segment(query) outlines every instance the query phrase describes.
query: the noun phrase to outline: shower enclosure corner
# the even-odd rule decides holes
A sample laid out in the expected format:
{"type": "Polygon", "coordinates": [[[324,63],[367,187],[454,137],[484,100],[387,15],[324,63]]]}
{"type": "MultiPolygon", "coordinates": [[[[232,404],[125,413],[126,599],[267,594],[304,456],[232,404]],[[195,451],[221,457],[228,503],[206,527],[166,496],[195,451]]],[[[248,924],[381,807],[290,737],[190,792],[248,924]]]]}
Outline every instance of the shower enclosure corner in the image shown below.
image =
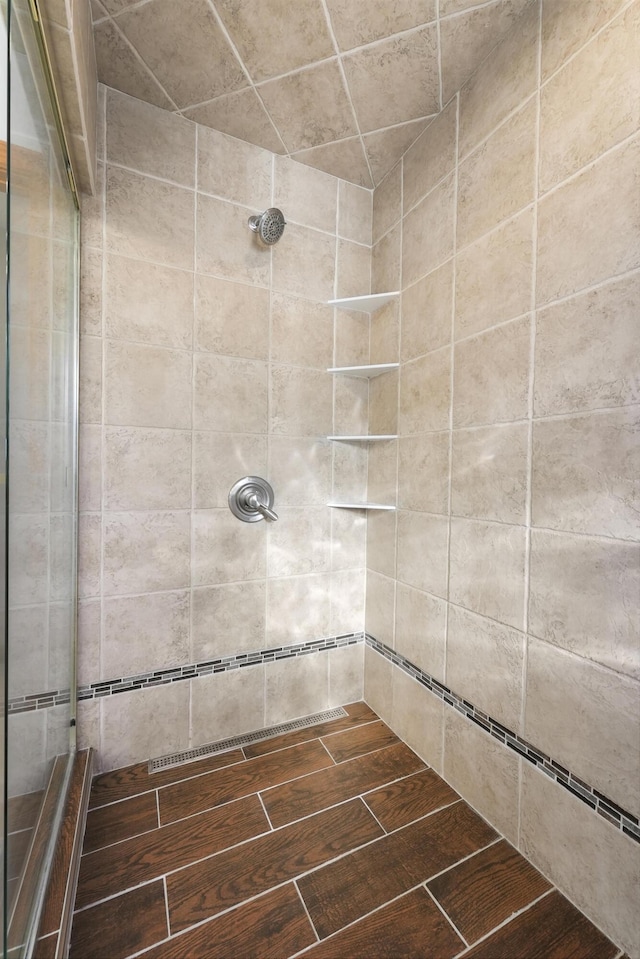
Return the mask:
{"type": "Polygon", "coordinates": [[[0,337],[0,427],[3,432],[0,505],[3,574],[0,578],[0,601],[4,633],[2,648],[2,821],[4,854],[2,861],[2,955],[25,958],[33,953],[75,750],[75,669],[77,490],[78,203],[37,3],[32,0],[0,0],[0,238],[4,291],[0,313],[4,336],[0,337]]]}

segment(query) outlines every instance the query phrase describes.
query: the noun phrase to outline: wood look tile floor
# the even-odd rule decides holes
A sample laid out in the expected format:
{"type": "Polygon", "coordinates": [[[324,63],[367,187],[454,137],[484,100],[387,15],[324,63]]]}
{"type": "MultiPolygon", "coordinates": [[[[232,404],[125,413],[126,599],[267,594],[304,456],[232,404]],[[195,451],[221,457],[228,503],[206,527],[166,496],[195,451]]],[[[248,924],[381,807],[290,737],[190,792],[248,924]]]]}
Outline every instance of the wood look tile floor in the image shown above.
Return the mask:
{"type": "Polygon", "coordinates": [[[152,959],[286,959],[297,955],[317,959],[463,959],[617,959],[622,953],[407,746],[362,702],[345,707],[349,716],[150,775],[145,762],[96,777],[92,789],[71,940],[70,959],[126,959],[137,954],[152,959]]]}

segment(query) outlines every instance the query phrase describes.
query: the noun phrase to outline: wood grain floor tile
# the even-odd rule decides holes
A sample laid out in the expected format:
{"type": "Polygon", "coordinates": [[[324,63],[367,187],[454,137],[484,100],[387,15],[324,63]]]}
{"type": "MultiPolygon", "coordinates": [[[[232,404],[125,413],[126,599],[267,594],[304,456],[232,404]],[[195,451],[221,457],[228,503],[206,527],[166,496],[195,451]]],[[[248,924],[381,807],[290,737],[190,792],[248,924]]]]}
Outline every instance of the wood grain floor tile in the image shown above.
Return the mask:
{"type": "Polygon", "coordinates": [[[171,930],[177,932],[287,881],[381,835],[382,830],[360,800],[354,800],[339,807],[327,810],[310,818],[262,836],[235,850],[230,850],[168,876],[167,882],[171,930]]]}
{"type": "Polygon", "coordinates": [[[196,927],[145,953],[144,959],[280,959],[293,955],[315,941],[316,937],[294,886],[290,884],[270,892],[219,917],[196,927]]]}
{"type": "Polygon", "coordinates": [[[164,885],[162,881],[156,881],[99,904],[74,915],[69,959],[123,959],[135,952],[158,942],[168,936],[164,885]]]}
{"type": "Polygon", "coordinates": [[[327,940],[322,941],[305,953],[305,959],[386,959],[450,959],[464,948],[463,942],[422,887],[405,895],[327,940]]]}
{"type": "Polygon", "coordinates": [[[334,764],[319,740],[309,742],[260,757],[193,779],[159,789],[159,803],[161,824],[165,824],[175,820],[287,781],[334,764]]]}
{"type": "Polygon", "coordinates": [[[463,954],[465,959],[614,959],[619,951],[593,924],[558,892],[554,890],[542,900],[504,926],[490,937],[463,954]]]}
{"type": "Polygon", "coordinates": [[[381,721],[377,721],[338,733],[321,737],[322,741],[336,763],[342,762],[400,742],[395,733],[381,721]]]}
{"type": "Polygon", "coordinates": [[[83,851],[87,853],[159,827],[158,819],[156,793],[155,791],[142,793],[127,800],[90,810],[87,817],[83,851]]]}
{"type": "Polygon", "coordinates": [[[9,798],[7,805],[7,832],[11,833],[17,831],[34,828],[44,796],[44,790],[17,796],[9,798]]]}
{"type": "Polygon", "coordinates": [[[498,835],[465,803],[461,801],[382,838],[368,846],[301,878],[298,886],[319,936],[323,938],[328,936],[492,842],[498,835]]]}
{"type": "Polygon", "coordinates": [[[197,776],[203,773],[211,772],[245,760],[240,748],[172,768],[149,774],[147,762],[132,765],[98,775],[93,781],[89,808],[94,808],[134,796],[140,793],[197,776]]]}
{"type": "Polygon", "coordinates": [[[449,915],[468,943],[473,943],[551,888],[551,884],[516,850],[508,843],[504,839],[429,882],[428,887],[445,911],[449,915]]]}
{"type": "Polygon", "coordinates": [[[33,959],[56,959],[57,948],[58,944],[58,934],[57,932],[38,939],[34,948],[33,959]]]}
{"type": "Polygon", "coordinates": [[[424,764],[414,752],[403,743],[399,742],[381,750],[284,784],[262,793],[263,803],[275,828],[361,794],[398,778],[409,775],[422,768],[424,764]]]}
{"type": "Polygon", "coordinates": [[[363,798],[385,830],[393,831],[460,799],[459,795],[432,769],[426,769],[368,794],[363,798]]]}
{"type": "Polygon", "coordinates": [[[286,733],[279,736],[243,747],[244,752],[247,758],[252,758],[290,746],[299,744],[326,735],[357,726],[361,724],[378,720],[378,715],[363,702],[357,702],[343,707],[349,715],[334,720],[286,733]]]}
{"type": "Polygon", "coordinates": [[[178,868],[262,833],[270,829],[257,795],[251,796],[185,820],[180,821],[86,855],[82,857],[75,908],[80,908],[178,868]]]}

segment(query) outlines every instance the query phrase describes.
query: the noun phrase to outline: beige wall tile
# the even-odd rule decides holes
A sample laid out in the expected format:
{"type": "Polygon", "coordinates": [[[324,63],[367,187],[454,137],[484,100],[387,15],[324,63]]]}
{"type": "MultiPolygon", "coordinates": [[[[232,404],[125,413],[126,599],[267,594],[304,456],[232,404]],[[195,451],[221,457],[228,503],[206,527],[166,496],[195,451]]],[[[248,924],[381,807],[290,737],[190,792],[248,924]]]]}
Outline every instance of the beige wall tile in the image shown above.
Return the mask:
{"type": "Polygon", "coordinates": [[[519,629],[523,627],[524,605],[525,528],[498,524],[490,524],[453,518],[451,525],[450,568],[449,598],[453,602],[473,611],[519,629]]]}
{"type": "Polygon", "coordinates": [[[349,569],[333,571],[331,575],[331,610],[330,633],[332,635],[361,632],[364,628],[365,610],[365,584],[366,579],[364,567],[357,569],[349,569]]]}
{"type": "Polygon", "coordinates": [[[329,651],[329,708],[363,700],[364,648],[364,642],[359,644],[335,649],[329,651]]]}
{"type": "Polygon", "coordinates": [[[350,0],[328,0],[327,4],[336,38],[342,51],[371,42],[434,20],[436,16],[435,0],[404,0],[400,3],[396,2],[370,6],[367,10],[367,16],[354,16],[350,0]]]}
{"type": "Polygon", "coordinates": [[[102,602],[98,599],[78,603],[78,685],[84,685],[99,681],[100,677],[101,617],[102,602]]]}
{"type": "Polygon", "coordinates": [[[336,321],[334,327],[334,354],[333,358],[335,365],[366,365],[369,361],[369,316],[361,312],[340,310],[336,311],[336,321]]]}
{"type": "Polygon", "coordinates": [[[191,576],[193,586],[215,585],[250,580],[264,579],[266,575],[266,560],[267,522],[263,520],[255,523],[244,523],[237,519],[228,508],[193,511],[193,542],[191,576]]]}
{"type": "Polygon", "coordinates": [[[534,422],[533,447],[532,521],[535,526],[628,539],[638,539],[638,516],[640,500],[637,477],[640,473],[640,408],[631,408],[543,421],[534,422]]]}
{"type": "Polygon", "coordinates": [[[373,243],[377,242],[402,216],[402,164],[398,163],[377,186],[373,196],[373,243]]]}
{"type": "Polygon", "coordinates": [[[147,672],[152,664],[155,670],[180,666],[189,661],[190,594],[188,590],[174,592],[154,593],[138,596],[107,598],[104,602],[104,627],[102,643],[102,679],[108,679],[119,676],[129,676],[147,672]]]}
{"type": "Polygon", "coordinates": [[[582,47],[619,12],[627,0],[583,0],[579,7],[567,3],[563,0],[544,0],[543,5],[542,34],[542,76],[545,80],[582,47]]]}
{"type": "Polygon", "coordinates": [[[640,137],[616,149],[541,200],[538,213],[538,239],[536,300],[541,305],[637,267],[640,263],[640,203],[636,191],[621,188],[621,184],[633,185],[640,163],[640,137]],[[590,210],[590,215],[585,217],[584,210],[590,210]]]}
{"type": "Polygon", "coordinates": [[[458,102],[456,97],[429,124],[426,130],[410,147],[403,158],[403,205],[405,214],[430,191],[441,180],[453,170],[456,162],[456,135],[458,102]]]}
{"type": "MultiPolygon", "coordinates": [[[[79,515],[78,530],[78,590],[80,599],[99,596],[102,588],[101,566],[102,544],[102,520],[99,514],[83,513],[79,515]]],[[[38,586],[42,568],[40,562],[42,541],[46,542],[42,531],[38,528],[33,532],[37,535],[34,542],[30,536],[25,537],[21,532],[21,544],[30,550],[28,571],[27,589],[34,578],[36,587],[38,586]]],[[[21,583],[14,578],[14,584],[10,589],[10,601],[14,603],[22,602],[19,598],[21,583]],[[14,588],[17,592],[14,599],[14,588]]],[[[27,598],[23,602],[33,602],[38,593],[36,588],[29,593],[25,590],[27,598]]]]}
{"type": "Polygon", "coordinates": [[[324,572],[330,570],[330,511],[324,506],[311,508],[287,508],[280,513],[279,521],[269,525],[268,548],[268,565],[269,575],[279,577],[315,572],[324,572]]]}
{"type": "Polygon", "coordinates": [[[527,478],[528,462],[528,423],[468,430],[456,430],[453,434],[451,489],[451,510],[456,515],[471,518],[518,524],[524,524],[526,517],[527,478]]]}
{"type": "Polygon", "coordinates": [[[96,511],[101,509],[102,503],[102,471],[103,467],[102,454],[102,428],[94,425],[81,425],[79,429],[79,482],[78,493],[79,499],[78,508],[83,511],[96,511]]]}
{"type": "Polygon", "coordinates": [[[315,574],[282,578],[270,578],[267,582],[266,631],[264,644],[267,648],[286,645],[297,642],[305,642],[330,635],[331,577],[329,573],[315,574]]]}
{"type": "Polygon", "coordinates": [[[449,611],[446,650],[446,683],[456,693],[480,708],[485,713],[497,719],[512,731],[520,731],[523,694],[523,665],[525,649],[525,634],[455,606],[450,606],[449,611]]]}
{"type": "Polygon", "coordinates": [[[453,422],[455,426],[468,426],[517,420],[527,416],[528,406],[530,354],[530,320],[527,316],[457,344],[455,351],[453,410],[453,422]]]}
{"type": "Polygon", "coordinates": [[[636,132],[640,126],[640,72],[637,68],[640,57],[640,8],[634,3],[557,73],[541,90],[540,147],[540,189],[544,192],[571,175],[617,143],[636,132]]]}
{"type": "Polygon", "coordinates": [[[534,184],[536,117],[535,103],[531,101],[509,119],[459,165],[458,179],[457,244],[460,250],[504,221],[531,203],[534,198],[534,184]]]}
{"type": "Polygon", "coordinates": [[[455,337],[459,339],[523,314],[530,310],[533,279],[533,211],[527,210],[459,253],[456,260],[455,337]]]}
{"type": "MultiPolygon", "coordinates": [[[[334,406],[333,419],[333,434],[338,435],[366,435],[368,427],[369,387],[366,379],[358,377],[339,376],[335,378],[333,385],[334,406]]],[[[345,454],[351,451],[356,455],[359,447],[349,450],[342,447],[336,447],[337,455],[345,454]]]]}
{"type": "Polygon", "coordinates": [[[533,530],[531,548],[529,628],[532,633],[551,643],[640,679],[640,652],[638,645],[637,595],[640,588],[640,550],[637,544],[594,539],[533,530]]]}
{"type": "Polygon", "coordinates": [[[168,110],[172,109],[174,105],[151,72],[132,51],[129,45],[122,42],[122,35],[113,20],[107,18],[95,25],[94,36],[98,73],[102,84],[122,91],[132,96],[168,110]]]}
{"type": "Polygon", "coordinates": [[[401,367],[400,385],[399,431],[402,435],[430,430],[440,430],[449,428],[450,388],[450,371],[451,357],[449,348],[445,348],[426,355],[401,367]]]}
{"type": "Polygon", "coordinates": [[[194,195],[192,191],[114,166],[108,166],[106,180],[106,230],[105,239],[107,251],[185,269],[193,268],[194,230],[194,195]]]}
{"type": "Polygon", "coordinates": [[[105,365],[105,422],[112,425],[146,426],[179,429],[189,429],[191,425],[191,376],[192,358],[190,353],[118,341],[107,341],[105,365]]]}
{"type": "Polygon", "coordinates": [[[364,655],[364,699],[385,722],[390,723],[392,716],[393,695],[392,690],[392,664],[366,645],[364,655]]]}
{"type": "Polygon", "coordinates": [[[321,302],[333,298],[336,249],[336,242],[332,236],[294,224],[288,224],[283,237],[279,244],[273,250],[273,289],[281,292],[302,296],[321,302]],[[301,270],[300,264],[309,264],[309,269],[301,270]]]}
{"type": "Polygon", "coordinates": [[[84,749],[90,746],[95,750],[93,770],[95,774],[102,771],[101,761],[102,753],[100,742],[100,700],[95,701],[79,701],[77,705],[77,749],[84,749]]]}
{"type": "Polygon", "coordinates": [[[163,509],[188,509],[191,505],[191,433],[174,430],[153,430],[121,427],[117,428],[107,428],[104,432],[104,509],[109,510],[163,509]]]}
{"type": "Polygon", "coordinates": [[[332,410],[332,390],[331,377],[318,371],[305,370],[272,365],[271,373],[270,420],[270,431],[277,434],[316,436],[330,434],[332,410]]]}
{"type": "MultiPolygon", "coordinates": [[[[27,420],[48,420],[50,415],[51,360],[51,334],[46,331],[15,326],[9,335],[9,348],[14,376],[9,380],[9,396],[13,418],[27,420]],[[28,371],[30,375],[17,376],[18,371],[28,371]]],[[[82,376],[80,390],[81,422],[100,422],[100,364],[102,341],[95,337],[84,337],[80,347],[82,376]]]]}
{"type": "Polygon", "coordinates": [[[371,316],[370,329],[370,362],[395,362],[399,360],[400,309],[398,300],[392,300],[371,316]]]}
{"type": "Polygon", "coordinates": [[[49,640],[49,610],[45,604],[11,610],[9,614],[9,639],[12,643],[12,672],[8,679],[8,698],[13,698],[32,694],[34,690],[43,690],[59,687],[48,685],[47,661],[49,640]]]}
{"type": "Polygon", "coordinates": [[[193,433],[194,460],[193,458],[194,508],[203,509],[228,506],[228,493],[233,485],[239,478],[248,475],[267,476],[267,443],[266,436],[255,434],[208,432],[198,432],[193,433]]]}
{"type": "MultiPolygon", "coordinates": [[[[81,270],[80,275],[80,302],[79,306],[81,335],[102,335],[102,276],[103,260],[101,252],[88,246],[82,246],[80,253],[81,270]]],[[[32,289],[35,285],[32,279],[31,285],[32,289]]]]}
{"type": "MultiPolygon", "coordinates": [[[[11,452],[11,475],[14,480],[12,488],[12,509],[17,513],[45,513],[49,511],[55,473],[52,473],[52,458],[50,448],[50,434],[52,430],[49,423],[13,420],[9,425],[9,441],[11,452]]],[[[83,427],[84,431],[94,427],[83,427]]]]}
{"type": "Polygon", "coordinates": [[[255,665],[210,676],[199,677],[191,681],[191,743],[193,747],[264,728],[265,692],[265,665],[255,665]]]}
{"type": "Polygon", "coordinates": [[[453,259],[402,291],[402,319],[401,360],[406,361],[436,349],[451,341],[453,290],[453,259]]]}
{"type": "Polygon", "coordinates": [[[198,190],[245,206],[256,207],[256,213],[270,206],[272,183],[272,154],[268,151],[205,126],[198,126],[197,162],[198,166],[197,181],[198,190]]]}
{"type": "Polygon", "coordinates": [[[207,661],[212,659],[260,649],[265,646],[266,602],[266,582],[254,581],[199,588],[192,591],[192,609],[191,654],[193,661],[207,661]]]}
{"type": "Polygon", "coordinates": [[[436,187],[416,206],[405,216],[403,224],[402,271],[403,285],[411,284],[425,274],[430,272],[450,257],[453,252],[454,219],[455,215],[454,200],[455,194],[453,176],[449,176],[436,187]]]}
{"type": "Polygon", "coordinates": [[[445,669],[446,614],[446,604],[443,600],[398,582],[396,592],[395,631],[395,650],[410,661],[440,681],[444,683],[445,669]]]}
{"type": "Polygon", "coordinates": [[[197,275],[195,279],[195,348],[201,351],[219,353],[240,357],[266,360],[269,355],[269,293],[267,289],[229,281],[210,276],[197,275]]]}
{"type": "Polygon", "coordinates": [[[280,506],[324,506],[331,493],[331,475],[332,455],[331,445],[327,439],[308,437],[271,436],[269,440],[269,464],[268,475],[276,497],[276,509],[280,506]]]}
{"type": "Polygon", "coordinates": [[[329,697],[328,682],[328,671],[329,661],[327,651],[299,657],[295,657],[270,664],[266,671],[266,694],[265,725],[272,725],[325,710],[328,706],[329,697]]]}
{"type": "Polygon", "coordinates": [[[333,454],[332,501],[343,502],[364,502],[367,498],[367,471],[368,455],[366,444],[357,442],[352,443],[338,442],[333,444],[333,454]]]}
{"type": "Polygon", "coordinates": [[[195,184],[195,161],[196,129],[193,123],[140,99],[136,99],[107,87],[106,98],[107,162],[127,167],[140,173],[173,181],[183,186],[193,188],[195,184]]]}
{"type": "Polygon", "coordinates": [[[184,115],[202,125],[259,146],[279,154],[286,153],[285,147],[254,87],[249,87],[233,93],[223,95],[191,108],[184,110],[184,115]]]}
{"type": "Polygon", "coordinates": [[[453,710],[445,706],[444,759],[444,777],[464,798],[475,809],[513,843],[517,842],[518,833],[519,781],[519,760],[517,756],[453,710]]]}
{"type": "Polygon", "coordinates": [[[524,736],[601,792],[637,816],[640,811],[640,755],[637,748],[640,735],[640,690],[638,682],[535,639],[529,639],[524,736]]]}
{"type": "Polygon", "coordinates": [[[269,286],[271,248],[262,246],[248,227],[248,209],[205,195],[198,195],[197,202],[196,266],[198,272],[211,274],[228,279],[260,286],[269,286]]]}
{"type": "Polygon", "coordinates": [[[367,564],[368,568],[388,577],[396,578],[396,524],[397,514],[393,511],[376,511],[367,513],[367,564]]]}
{"type": "Polygon", "coordinates": [[[402,232],[401,225],[397,224],[380,240],[373,247],[371,255],[371,292],[381,292],[400,290],[401,262],[402,232]]]}
{"type": "Polygon", "coordinates": [[[397,578],[404,583],[445,598],[447,593],[448,518],[424,513],[403,510],[398,513],[398,543],[397,578]]]}
{"type": "MultiPolygon", "coordinates": [[[[82,244],[93,249],[101,249],[103,245],[103,225],[105,181],[106,174],[104,162],[99,161],[97,165],[96,188],[94,195],[83,195],[80,222],[82,244]]],[[[100,148],[100,141],[97,146],[100,148]]]]}
{"type": "Polygon", "coordinates": [[[392,713],[390,725],[400,738],[406,743],[430,766],[438,773],[442,772],[443,713],[444,704],[414,679],[397,667],[392,667],[392,713]]]}
{"type": "Polygon", "coordinates": [[[402,156],[425,129],[428,123],[433,119],[435,114],[363,135],[362,139],[366,152],[366,156],[373,180],[372,186],[379,182],[395,164],[399,156],[402,156]]]}
{"type": "Polygon", "coordinates": [[[338,180],[338,236],[368,245],[372,243],[372,192],[347,181],[338,180]]]}
{"type": "Polygon", "coordinates": [[[437,24],[432,23],[408,34],[389,37],[375,46],[367,47],[345,57],[342,61],[361,132],[365,133],[435,113],[440,108],[437,48],[437,24]]]}
{"type": "Polygon", "coordinates": [[[101,700],[101,746],[100,767],[105,771],[186,749],[189,744],[189,685],[188,681],[106,697],[101,700]]]}
{"type": "Polygon", "coordinates": [[[104,322],[107,336],[161,346],[182,349],[190,349],[192,345],[193,317],[193,274],[188,272],[141,260],[113,255],[105,257],[106,284],[105,289],[104,322]]]}
{"type": "Polygon", "coordinates": [[[534,412],[538,415],[565,413],[593,408],[620,406],[640,400],[640,387],[636,376],[637,304],[640,298],[640,272],[538,312],[536,322],[534,412]]]}
{"type": "Polygon", "coordinates": [[[331,509],[331,567],[333,571],[356,568],[362,570],[366,564],[366,541],[367,523],[365,511],[331,509]]]}
{"type": "Polygon", "coordinates": [[[339,181],[326,173],[287,158],[275,157],[274,205],[282,209],[287,220],[309,227],[332,233],[336,232],[338,185],[339,181]]]}
{"type": "Polygon", "coordinates": [[[194,428],[207,429],[223,432],[240,432],[247,429],[257,433],[265,432],[267,424],[267,392],[268,370],[267,364],[261,361],[199,353],[195,355],[194,384],[194,428]]]}
{"type": "Polygon", "coordinates": [[[395,613],[395,599],[396,583],[395,579],[384,576],[368,568],[366,584],[365,629],[370,635],[389,646],[394,647],[395,613]]]}
{"type": "Polygon", "coordinates": [[[271,294],[271,362],[324,369],[332,365],[333,343],[333,309],[322,303],[315,303],[310,300],[275,293],[271,294]]]}
{"type": "Polygon", "coordinates": [[[399,439],[399,465],[398,502],[400,507],[404,509],[428,511],[435,513],[446,513],[448,509],[449,479],[449,432],[427,434],[419,434],[399,439]]]}
{"type": "Polygon", "coordinates": [[[352,136],[320,146],[295,152],[291,155],[292,159],[340,178],[349,177],[352,182],[359,186],[371,189],[374,184],[365,152],[362,139],[358,136],[352,136]]]}
{"type": "Polygon", "coordinates": [[[337,244],[336,277],[336,293],[338,297],[359,296],[367,293],[371,290],[372,258],[369,247],[347,241],[339,238],[337,244]]]}
{"type": "Polygon", "coordinates": [[[189,586],[190,540],[190,519],[188,511],[172,512],[144,512],[109,513],[105,516],[102,583],[104,596],[177,589],[189,586]]]}
{"type": "Polygon", "coordinates": [[[369,387],[369,429],[371,434],[392,435],[397,433],[398,413],[398,400],[399,378],[398,372],[394,370],[371,380],[369,387]]]}

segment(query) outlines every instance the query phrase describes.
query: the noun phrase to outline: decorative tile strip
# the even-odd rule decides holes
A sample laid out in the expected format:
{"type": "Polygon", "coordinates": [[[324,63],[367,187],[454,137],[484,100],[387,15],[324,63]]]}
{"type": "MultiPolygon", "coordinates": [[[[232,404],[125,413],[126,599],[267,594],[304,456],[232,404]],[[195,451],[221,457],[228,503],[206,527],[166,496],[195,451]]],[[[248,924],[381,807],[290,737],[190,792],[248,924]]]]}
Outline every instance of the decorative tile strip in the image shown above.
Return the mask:
{"type": "Polygon", "coordinates": [[[640,844],[640,826],[638,818],[626,811],[520,736],[480,710],[471,703],[463,699],[446,686],[398,653],[369,634],[365,634],[366,644],[428,689],[435,695],[500,742],[539,769],[545,774],[587,805],[605,819],[640,844]]]}

